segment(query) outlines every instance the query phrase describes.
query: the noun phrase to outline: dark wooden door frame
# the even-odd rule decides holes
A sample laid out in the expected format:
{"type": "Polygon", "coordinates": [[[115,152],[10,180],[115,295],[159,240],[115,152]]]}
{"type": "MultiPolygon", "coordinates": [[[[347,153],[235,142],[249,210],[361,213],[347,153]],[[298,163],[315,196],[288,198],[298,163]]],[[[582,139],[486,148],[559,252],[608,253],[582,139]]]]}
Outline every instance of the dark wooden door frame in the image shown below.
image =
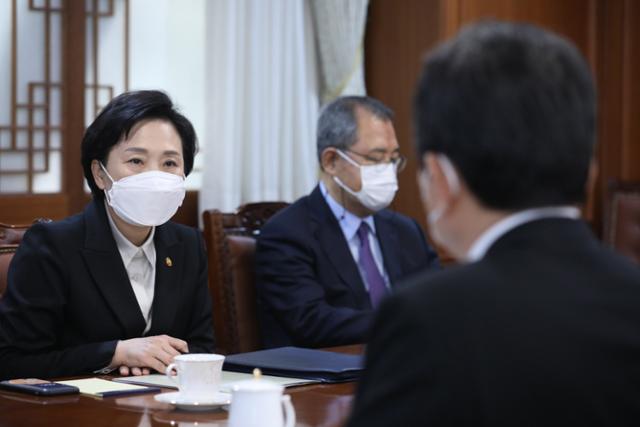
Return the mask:
{"type": "Polygon", "coordinates": [[[63,178],[62,192],[68,196],[67,213],[71,214],[80,211],[86,203],[87,198],[84,189],[83,172],[81,164],[81,143],[85,128],[85,104],[84,100],[85,88],[85,52],[86,16],[84,0],[64,0],[64,8],[62,25],[63,51],[62,119],[63,129],[63,178]]]}

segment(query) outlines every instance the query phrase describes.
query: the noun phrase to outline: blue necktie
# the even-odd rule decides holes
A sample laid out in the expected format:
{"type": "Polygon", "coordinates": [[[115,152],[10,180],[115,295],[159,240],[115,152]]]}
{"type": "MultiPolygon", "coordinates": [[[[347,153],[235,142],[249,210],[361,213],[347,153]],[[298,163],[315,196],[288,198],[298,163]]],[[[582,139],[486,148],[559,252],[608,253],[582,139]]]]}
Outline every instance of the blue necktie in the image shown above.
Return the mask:
{"type": "Polygon", "coordinates": [[[361,269],[365,274],[365,278],[369,288],[369,294],[371,303],[374,308],[378,306],[380,302],[387,293],[387,291],[384,280],[375,262],[369,242],[368,234],[370,229],[367,223],[362,221],[357,233],[360,240],[359,253],[359,260],[358,262],[361,269]]]}

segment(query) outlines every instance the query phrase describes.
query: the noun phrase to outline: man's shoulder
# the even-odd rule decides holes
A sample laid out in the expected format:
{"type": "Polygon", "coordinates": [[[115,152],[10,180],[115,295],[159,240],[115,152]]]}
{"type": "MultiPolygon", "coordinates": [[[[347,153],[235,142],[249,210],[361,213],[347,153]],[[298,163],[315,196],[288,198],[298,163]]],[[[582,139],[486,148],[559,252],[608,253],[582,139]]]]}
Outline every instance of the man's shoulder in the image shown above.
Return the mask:
{"type": "Polygon", "coordinates": [[[305,195],[286,207],[275,213],[264,225],[261,229],[261,235],[267,234],[275,230],[282,231],[295,229],[307,226],[310,222],[313,214],[313,208],[311,204],[309,195],[305,195]]]}
{"type": "Polygon", "coordinates": [[[479,263],[465,264],[450,266],[445,269],[439,270],[425,270],[407,279],[398,293],[405,298],[411,299],[417,297],[425,297],[431,300],[441,297],[448,297],[448,295],[459,295],[468,291],[472,291],[478,287],[475,284],[482,281],[487,275],[486,266],[480,262],[479,263]]]}
{"type": "Polygon", "coordinates": [[[459,307],[476,304],[496,293],[489,288],[501,286],[492,280],[492,274],[488,266],[481,262],[477,263],[450,266],[445,269],[427,269],[404,280],[392,297],[401,310],[413,310],[417,313],[422,313],[428,316],[441,312],[447,316],[454,306],[459,307]]]}
{"type": "MultiPolygon", "coordinates": [[[[422,310],[426,309],[424,304],[434,307],[455,304],[459,306],[467,304],[474,304],[478,307],[499,295],[504,299],[517,298],[518,292],[523,291],[523,287],[527,287],[526,291],[541,296],[548,292],[551,285],[573,275],[572,264],[559,269],[553,269],[542,260],[534,261],[534,255],[517,259],[511,256],[507,259],[488,256],[476,262],[452,266],[442,270],[428,270],[413,276],[404,282],[397,293],[398,298],[408,304],[415,302],[422,302],[422,310]],[[544,282],[545,286],[533,286],[531,282],[544,282]]],[[[584,280],[596,282],[603,277],[607,278],[608,288],[612,288],[616,285],[626,286],[636,298],[640,295],[640,269],[629,260],[598,244],[585,260],[586,266],[581,268],[581,272],[592,277],[584,280]]],[[[572,287],[566,287],[569,296],[572,287]]]]}
{"type": "Polygon", "coordinates": [[[640,287],[640,267],[630,257],[615,250],[614,248],[605,246],[603,243],[594,240],[595,253],[592,257],[592,265],[609,275],[611,284],[624,282],[635,283],[640,287]]]}

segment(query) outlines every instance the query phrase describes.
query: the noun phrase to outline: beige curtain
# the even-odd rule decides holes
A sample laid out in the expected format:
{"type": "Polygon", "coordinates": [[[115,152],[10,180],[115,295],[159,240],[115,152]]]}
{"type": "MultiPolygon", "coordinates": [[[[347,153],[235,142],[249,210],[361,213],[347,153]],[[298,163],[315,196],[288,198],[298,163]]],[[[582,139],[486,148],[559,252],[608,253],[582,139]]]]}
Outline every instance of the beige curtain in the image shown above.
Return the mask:
{"type": "Polygon", "coordinates": [[[233,211],[241,204],[249,202],[282,200],[290,202],[310,191],[315,184],[315,131],[319,102],[317,95],[316,56],[310,10],[307,1],[291,0],[207,0],[207,83],[203,89],[207,94],[206,109],[208,119],[206,129],[207,141],[203,164],[203,180],[200,195],[200,210],[216,208],[225,211],[233,211]]]}
{"type": "Polygon", "coordinates": [[[314,21],[315,36],[318,52],[320,75],[320,96],[322,103],[328,102],[341,95],[362,95],[366,93],[363,68],[364,60],[364,36],[368,4],[369,0],[309,0],[314,21]]]}

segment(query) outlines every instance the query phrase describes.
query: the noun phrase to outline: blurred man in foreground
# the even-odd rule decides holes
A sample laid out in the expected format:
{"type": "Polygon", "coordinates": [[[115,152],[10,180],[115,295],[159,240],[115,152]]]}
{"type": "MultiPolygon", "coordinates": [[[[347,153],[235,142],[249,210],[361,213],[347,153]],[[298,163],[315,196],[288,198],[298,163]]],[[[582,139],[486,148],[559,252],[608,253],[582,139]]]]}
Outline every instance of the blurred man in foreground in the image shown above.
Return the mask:
{"type": "Polygon", "coordinates": [[[421,190],[433,237],[465,265],[413,280],[381,306],[367,351],[366,373],[360,384],[349,426],[425,425],[442,426],[637,426],[640,408],[640,271],[630,262],[602,247],[579,217],[578,205],[584,202],[595,140],[595,90],[587,64],[569,41],[531,26],[488,22],[469,27],[428,57],[417,91],[415,116],[421,190]]]}

